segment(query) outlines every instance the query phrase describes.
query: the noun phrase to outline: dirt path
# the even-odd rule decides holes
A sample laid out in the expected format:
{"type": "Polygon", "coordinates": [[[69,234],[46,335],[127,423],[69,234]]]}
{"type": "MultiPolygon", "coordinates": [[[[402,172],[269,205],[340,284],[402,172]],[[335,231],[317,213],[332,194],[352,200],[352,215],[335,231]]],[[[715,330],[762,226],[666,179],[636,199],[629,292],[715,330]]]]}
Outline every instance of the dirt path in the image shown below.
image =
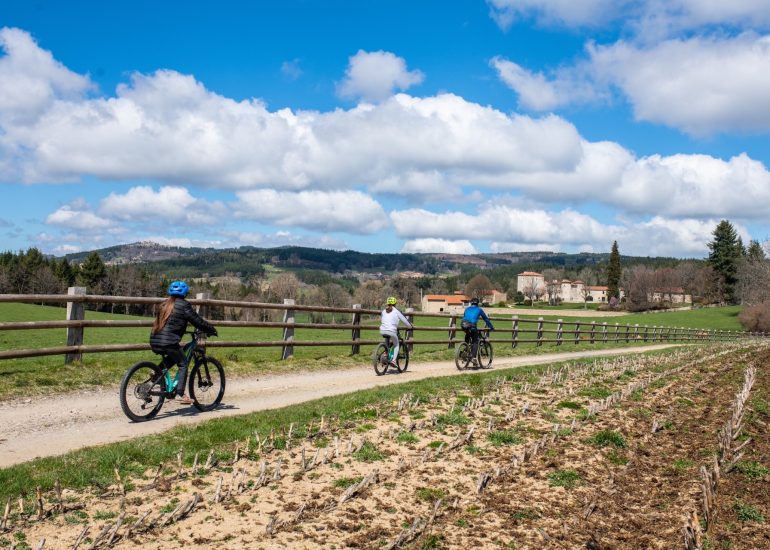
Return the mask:
{"type": "MultiPolygon", "coordinates": [[[[116,388],[97,390],[44,398],[31,398],[18,402],[0,404],[0,469],[40,457],[54,456],[84,447],[115,442],[164,431],[179,425],[193,424],[217,417],[244,414],[256,411],[277,408],[326,396],[337,395],[384,385],[400,383],[434,377],[460,374],[451,362],[435,362],[411,365],[405,374],[376,377],[370,367],[246,378],[230,381],[222,408],[210,413],[199,413],[192,407],[167,404],[154,421],[137,424],[130,422],[121,412],[116,388]]],[[[643,352],[673,347],[672,343],[657,345],[503,358],[495,359],[494,367],[498,369],[582,358],[643,352]]]]}

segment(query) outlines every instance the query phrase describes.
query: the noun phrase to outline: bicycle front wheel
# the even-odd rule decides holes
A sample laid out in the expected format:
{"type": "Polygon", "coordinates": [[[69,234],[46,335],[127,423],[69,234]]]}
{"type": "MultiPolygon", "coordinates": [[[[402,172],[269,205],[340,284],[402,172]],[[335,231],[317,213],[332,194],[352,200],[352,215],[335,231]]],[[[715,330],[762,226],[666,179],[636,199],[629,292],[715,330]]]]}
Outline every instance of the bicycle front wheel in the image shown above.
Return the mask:
{"type": "Polygon", "coordinates": [[[225,389],[225,375],[224,368],[218,360],[212,357],[205,356],[196,360],[196,362],[190,374],[189,387],[189,395],[193,399],[195,408],[201,411],[208,411],[214,409],[221,401],[224,395],[225,389]]]}
{"type": "Polygon", "coordinates": [[[409,350],[406,344],[402,342],[399,348],[399,351],[397,359],[397,363],[399,372],[402,373],[406,371],[409,363],[409,350]]]}
{"type": "Polygon", "coordinates": [[[136,364],[129,368],[122,380],[120,386],[120,403],[124,414],[134,422],[146,421],[156,416],[164,403],[166,390],[165,377],[161,368],[152,362],[144,361],[136,364]]]}
{"type": "Polygon", "coordinates": [[[388,355],[388,351],[385,345],[381,342],[375,349],[372,356],[372,363],[375,371],[378,376],[384,375],[388,368],[389,364],[388,355]]]}
{"type": "Polygon", "coordinates": [[[479,348],[478,352],[479,358],[479,363],[482,368],[490,368],[492,363],[493,357],[493,352],[491,344],[487,341],[483,341],[479,343],[479,348]]]}
{"type": "Polygon", "coordinates": [[[471,360],[470,353],[470,346],[467,342],[463,342],[458,344],[455,351],[455,363],[458,370],[463,370],[467,368],[471,360]]]}

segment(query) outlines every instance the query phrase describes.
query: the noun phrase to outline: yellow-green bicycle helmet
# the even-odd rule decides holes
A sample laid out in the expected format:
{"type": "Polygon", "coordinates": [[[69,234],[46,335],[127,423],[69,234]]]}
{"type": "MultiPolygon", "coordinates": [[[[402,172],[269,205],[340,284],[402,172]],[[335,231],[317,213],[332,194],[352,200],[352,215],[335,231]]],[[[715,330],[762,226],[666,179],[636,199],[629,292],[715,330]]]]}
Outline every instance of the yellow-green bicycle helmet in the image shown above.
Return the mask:
{"type": "Polygon", "coordinates": [[[392,296],[387,298],[386,303],[388,305],[394,305],[397,303],[397,299],[394,297],[392,296]]]}

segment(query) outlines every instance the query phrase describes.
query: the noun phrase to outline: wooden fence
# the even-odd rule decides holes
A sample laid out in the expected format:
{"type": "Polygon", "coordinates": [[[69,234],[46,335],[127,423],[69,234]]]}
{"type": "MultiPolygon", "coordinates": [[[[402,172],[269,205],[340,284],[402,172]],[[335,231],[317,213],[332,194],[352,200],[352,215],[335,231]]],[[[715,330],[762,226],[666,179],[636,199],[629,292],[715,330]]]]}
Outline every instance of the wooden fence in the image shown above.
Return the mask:
{"type": "MultiPolygon", "coordinates": [[[[360,353],[361,345],[375,345],[380,342],[379,323],[365,324],[361,316],[379,316],[380,311],[363,309],[360,305],[345,308],[299,305],[288,299],[281,304],[209,299],[208,295],[198,294],[191,302],[205,318],[209,308],[218,307],[283,311],[283,322],[216,320],[216,327],[243,327],[282,328],[283,334],[281,340],[265,341],[207,341],[207,347],[215,348],[280,347],[282,360],[293,356],[293,348],[301,346],[350,346],[352,355],[360,353]],[[340,313],[351,315],[348,323],[295,323],[295,313],[299,312],[340,313]],[[295,335],[302,329],[316,329],[337,331],[350,337],[336,340],[296,340],[295,335]],[[373,338],[361,339],[362,330],[373,332],[373,338]]],[[[492,315],[491,319],[496,326],[492,343],[509,345],[514,348],[523,344],[541,345],[545,343],[566,344],[625,342],[665,342],[724,341],[743,338],[766,337],[765,333],[697,329],[693,328],[601,323],[577,320],[571,321],[536,319],[521,319],[514,315],[492,315]]],[[[57,347],[0,351],[0,359],[8,359],[57,355],[65,355],[65,363],[80,360],[84,353],[118,352],[150,350],[148,343],[99,345],[84,345],[84,328],[150,327],[153,320],[85,320],[85,304],[157,304],[164,298],[88,295],[83,287],[71,287],[66,295],[34,295],[0,294],[0,303],[66,304],[66,319],[61,321],[0,322],[0,331],[67,328],[67,345],[57,347]]],[[[415,327],[405,332],[405,340],[411,351],[415,345],[444,345],[451,348],[465,337],[458,324],[461,319],[459,315],[422,313],[408,309],[403,313],[415,327]],[[420,326],[419,318],[445,318],[446,327],[420,326]],[[424,334],[424,337],[415,337],[415,333],[424,334]]]]}

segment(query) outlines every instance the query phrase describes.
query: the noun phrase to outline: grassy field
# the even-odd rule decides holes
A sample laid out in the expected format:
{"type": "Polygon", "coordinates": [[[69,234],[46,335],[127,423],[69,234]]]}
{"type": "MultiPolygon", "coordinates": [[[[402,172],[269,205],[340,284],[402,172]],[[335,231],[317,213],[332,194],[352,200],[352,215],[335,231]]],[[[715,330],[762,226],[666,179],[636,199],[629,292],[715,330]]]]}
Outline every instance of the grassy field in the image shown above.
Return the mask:
{"type": "MultiPolygon", "coordinates": [[[[345,420],[367,418],[376,404],[396,400],[405,393],[410,393],[424,401],[441,394],[448,394],[459,389],[477,396],[488,390],[495,380],[502,377],[531,382],[536,381],[536,376],[561,363],[556,364],[496,370],[451,377],[432,378],[408,383],[385,386],[343,395],[324,398],[273,410],[262,411],[236,417],[215,419],[195,426],[181,426],[161,434],[137,438],[129,441],[78,450],[59,457],[44,458],[0,470],[0,501],[4,502],[9,497],[33,493],[37,485],[48,491],[57,479],[67,488],[81,488],[107,486],[113,481],[113,468],[118,466],[121,472],[136,477],[142,477],[148,467],[173,460],[181,447],[189,461],[197,451],[205,455],[209,450],[243,440],[256,432],[263,436],[284,430],[292,423],[302,427],[313,420],[317,423],[321,416],[335,417],[343,424],[345,420]]],[[[570,365],[588,364],[594,360],[564,362],[570,365]]],[[[231,453],[218,453],[219,460],[231,459],[231,453]]],[[[648,353],[648,357],[668,354],[670,350],[648,353]]]]}
{"type": "MultiPolygon", "coordinates": [[[[56,356],[0,361],[0,374],[5,382],[0,388],[0,399],[117,384],[126,368],[137,361],[156,356],[148,352],[99,353],[85,355],[82,364],[64,365],[63,356],[56,356]]],[[[295,357],[288,361],[280,361],[281,348],[212,348],[211,353],[224,361],[229,376],[251,375],[269,372],[283,372],[301,369],[326,369],[367,364],[373,345],[362,345],[360,355],[352,356],[350,346],[308,347],[294,347],[295,357]]],[[[612,327],[614,323],[730,330],[740,330],[737,318],[740,307],[726,307],[651,314],[637,314],[620,317],[594,319],[599,324],[605,321],[612,327]]],[[[66,345],[66,332],[63,328],[42,330],[0,331],[0,350],[25,349],[66,345]]],[[[0,304],[0,322],[23,321],[64,320],[64,308],[23,304],[0,304]]],[[[147,343],[149,328],[85,329],[85,344],[147,343]]],[[[256,328],[222,327],[219,332],[221,341],[275,341],[282,339],[282,330],[278,328],[256,328]]],[[[569,344],[559,348],[550,343],[539,347],[524,342],[515,349],[503,343],[496,343],[494,349],[496,356],[505,356],[546,353],[565,349],[569,344]]],[[[417,345],[412,356],[415,361],[452,360],[454,351],[443,345],[417,345]]],[[[296,329],[295,339],[315,341],[350,339],[350,330],[296,329]]],[[[138,319],[142,318],[87,311],[86,319],[138,319]]],[[[437,318],[417,318],[416,325],[446,327],[448,320],[437,318]]],[[[415,332],[416,339],[438,339],[447,337],[447,332],[415,332]]],[[[545,319],[561,318],[567,323],[579,320],[583,326],[593,318],[571,318],[566,315],[553,315],[545,319]]],[[[377,330],[362,331],[362,339],[379,339],[377,330]]],[[[595,343],[592,348],[619,347],[627,344],[595,343]]],[[[510,329],[510,322],[498,321],[498,328],[510,329]]],[[[378,319],[364,319],[365,323],[378,327],[378,319]]],[[[497,333],[495,338],[506,339],[510,333],[497,333]]],[[[301,315],[297,315],[296,322],[308,321],[301,315]]],[[[533,335],[522,334],[521,339],[531,339],[533,335]]],[[[336,321],[348,321],[348,316],[341,316],[336,321]]],[[[534,328],[522,323],[522,328],[534,328]]],[[[565,332],[571,328],[565,324],[565,332]]]]}

